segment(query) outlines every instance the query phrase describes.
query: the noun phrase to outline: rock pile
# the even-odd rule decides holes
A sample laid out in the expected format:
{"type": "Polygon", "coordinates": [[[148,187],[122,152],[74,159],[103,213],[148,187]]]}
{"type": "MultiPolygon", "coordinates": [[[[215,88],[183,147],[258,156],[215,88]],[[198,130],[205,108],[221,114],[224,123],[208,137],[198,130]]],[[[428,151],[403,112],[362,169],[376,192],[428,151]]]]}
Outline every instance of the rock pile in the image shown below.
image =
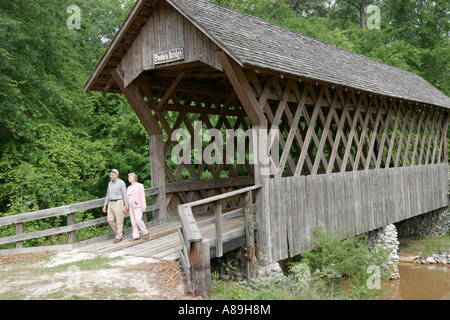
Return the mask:
{"type": "MultiPolygon", "coordinates": [[[[229,254],[223,259],[215,259],[211,266],[211,271],[219,274],[219,278],[223,280],[242,281],[247,280],[247,262],[245,259],[239,258],[239,254],[236,254],[234,258],[229,254]]],[[[255,275],[258,277],[272,277],[283,273],[279,263],[274,263],[266,266],[258,265],[255,271],[255,275]]]]}
{"type": "Polygon", "coordinates": [[[220,280],[242,281],[247,279],[247,268],[246,259],[234,258],[228,253],[224,259],[219,259],[213,263],[212,263],[211,267],[211,271],[219,274],[220,280]]]}
{"type": "Polygon", "coordinates": [[[449,230],[450,226],[450,211],[448,207],[446,208],[437,210],[420,215],[416,217],[398,222],[396,225],[397,230],[400,237],[406,237],[411,235],[416,234],[424,236],[438,236],[446,234],[449,230]]]}
{"type": "Polygon", "coordinates": [[[430,256],[426,257],[422,257],[421,253],[420,253],[414,257],[412,261],[418,264],[450,264],[450,253],[441,254],[435,253],[434,253],[430,256]]]}
{"type": "Polygon", "coordinates": [[[398,270],[398,266],[399,258],[397,253],[399,244],[398,239],[398,234],[396,228],[393,224],[388,225],[388,226],[369,232],[368,236],[369,246],[374,249],[378,246],[382,246],[389,254],[386,262],[381,266],[388,268],[391,272],[391,279],[399,279],[400,277],[398,270]]]}

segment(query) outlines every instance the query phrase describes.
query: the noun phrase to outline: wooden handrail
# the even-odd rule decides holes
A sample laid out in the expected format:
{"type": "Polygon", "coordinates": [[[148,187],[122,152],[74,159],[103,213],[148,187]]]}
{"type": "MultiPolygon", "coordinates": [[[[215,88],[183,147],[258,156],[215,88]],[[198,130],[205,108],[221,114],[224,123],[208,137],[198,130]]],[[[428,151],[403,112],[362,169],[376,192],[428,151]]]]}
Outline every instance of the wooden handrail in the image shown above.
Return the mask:
{"type": "Polygon", "coordinates": [[[199,242],[203,240],[199,229],[192,212],[192,207],[208,204],[220,201],[261,188],[260,184],[244,188],[233,191],[215,196],[210,197],[192,202],[178,206],[178,210],[183,230],[185,236],[185,240],[189,242],[199,242]]]}
{"type": "Polygon", "coordinates": [[[216,257],[220,257],[223,255],[222,226],[223,217],[222,212],[222,201],[243,194],[245,195],[245,203],[244,207],[225,214],[228,215],[234,215],[238,213],[244,212],[246,224],[246,230],[247,246],[253,246],[253,231],[254,233],[253,218],[252,191],[260,189],[261,185],[255,185],[226,193],[192,202],[178,206],[178,210],[181,224],[179,231],[179,235],[181,243],[180,260],[184,270],[188,285],[194,285],[193,289],[195,293],[208,299],[211,293],[210,264],[210,258],[209,245],[208,241],[204,242],[198,225],[192,211],[192,207],[210,204],[214,204],[214,218],[209,219],[208,223],[215,223],[216,227],[216,257]]]}
{"type": "MultiPolygon", "coordinates": [[[[24,246],[22,241],[41,237],[68,232],[73,234],[77,230],[96,225],[102,224],[107,222],[106,217],[99,218],[88,221],[84,221],[79,223],[75,223],[75,213],[86,210],[104,207],[105,198],[101,198],[93,200],[37,211],[19,214],[0,218],[0,226],[16,225],[16,235],[8,237],[0,238],[0,245],[15,242],[18,248],[24,246]],[[68,225],[55,228],[26,233],[22,233],[23,223],[63,215],[68,215],[68,225]]],[[[159,194],[159,188],[150,188],[145,190],[145,196],[151,196],[159,194]]],[[[145,213],[159,208],[159,205],[151,205],[146,208],[145,213]]],[[[76,242],[75,237],[69,238],[69,244],[76,242]]]]}
{"type": "Polygon", "coordinates": [[[243,194],[249,191],[252,191],[261,188],[261,185],[255,185],[253,186],[247,187],[233,191],[218,195],[199,200],[185,204],[184,204],[180,206],[188,207],[192,207],[207,204],[212,203],[216,201],[223,200],[233,197],[237,195],[243,194]]]}

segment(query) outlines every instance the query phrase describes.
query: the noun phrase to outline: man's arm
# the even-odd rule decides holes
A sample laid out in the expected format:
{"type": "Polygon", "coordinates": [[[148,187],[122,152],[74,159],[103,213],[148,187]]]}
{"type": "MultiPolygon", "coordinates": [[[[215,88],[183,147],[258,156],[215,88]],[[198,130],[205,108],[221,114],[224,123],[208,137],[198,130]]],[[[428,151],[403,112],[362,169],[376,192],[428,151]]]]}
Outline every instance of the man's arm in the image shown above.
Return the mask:
{"type": "Polygon", "coordinates": [[[108,182],[108,186],[106,195],[103,208],[102,209],[102,210],[105,214],[107,211],[107,205],[109,201],[110,185],[108,182]]]}
{"type": "Polygon", "coordinates": [[[126,191],[126,187],[125,182],[124,183],[123,180],[120,188],[122,195],[122,197],[124,201],[124,205],[127,206],[128,206],[128,201],[126,191]]]}

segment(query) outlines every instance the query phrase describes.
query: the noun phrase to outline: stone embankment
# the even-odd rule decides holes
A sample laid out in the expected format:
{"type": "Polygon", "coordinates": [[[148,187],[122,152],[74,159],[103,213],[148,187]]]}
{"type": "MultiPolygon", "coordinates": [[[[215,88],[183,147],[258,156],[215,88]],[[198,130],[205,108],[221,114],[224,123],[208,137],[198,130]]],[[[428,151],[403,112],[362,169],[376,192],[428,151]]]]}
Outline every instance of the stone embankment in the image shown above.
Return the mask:
{"type": "Polygon", "coordinates": [[[399,244],[398,239],[398,234],[396,228],[393,224],[388,225],[388,226],[369,232],[368,237],[369,246],[374,249],[379,246],[382,246],[388,253],[387,261],[381,266],[388,268],[391,272],[390,279],[399,279],[400,277],[398,270],[399,257],[397,253],[399,244]]]}
{"type": "Polygon", "coordinates": [[[428,256],[422,255],[422,253],[416,254],[418,255],[404,254],[400,255],[400,261],[404,262],[408,262],[418,264],[437,264],[450,265],[450,252],[448,252],[443,254],[439,253],[434,253],[428,256]]]}

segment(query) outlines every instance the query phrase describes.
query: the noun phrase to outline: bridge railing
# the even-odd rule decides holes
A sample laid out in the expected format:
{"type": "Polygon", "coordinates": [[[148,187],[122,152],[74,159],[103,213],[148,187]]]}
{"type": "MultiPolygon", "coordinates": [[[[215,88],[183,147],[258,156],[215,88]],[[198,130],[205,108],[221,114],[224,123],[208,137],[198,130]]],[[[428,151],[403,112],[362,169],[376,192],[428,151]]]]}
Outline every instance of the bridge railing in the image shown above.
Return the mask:
{"type": "MultiPolygon", "coordinates": [[[[69,245],[77,242],[76,235],[76,230],[107,223],[107,216],[77,223],[75,217],[76,213],[82,211],[99,208],[103,207],[105,198],[101,198],[93,200],[67,205],[48,209],[13,215],[0,218],[0,227],[11,225],[15,225],[16,229],[16,235],[0,238],[0,245],[16,242],[16,248],[23,248],[23,241],[43,237],[64,233],[68,233],[68,241],[69,245]],[[67,225],[49,229],[23,233],[24,223],[49,218],[60,216],[67,215],[67,225]]],[[[159,188],[151,188],[145,190],[145,196],[154,196],[159,194],[159,188]]],[[[157,205],[152,205],[147,207],[145,212],[153,211],[160,207],[157,205]]]]}
{"type": "Polygon", "coordinates": [[[191,287],[195,294],[206,298],[210,298],[211,292],[210,255],[210,244],[204,240],[199,227],[210,224],[215,224],[215,257],[221,257],[223,254],[223,245],[222,222],[238,215],[244,213],[245,217],[246,240],[247,248],[252,251],[254,243],[254,233],[253,214],[255,210],[255,206],[252,199],[252,192],[261,188],[259,184],[215,196],[196,201],[178,206],[178,211],[181,224],[181,228],[178,230],[182,248],[180,254],[180,261],[186,276],[187,282],[191,287]],[[214,212],[214,217],[209,219],[197,222],[191,208],[213,204],[214,212]],[[244,207],[223,213],[222,203],[227,200],[244,194],[244,207]]]}

